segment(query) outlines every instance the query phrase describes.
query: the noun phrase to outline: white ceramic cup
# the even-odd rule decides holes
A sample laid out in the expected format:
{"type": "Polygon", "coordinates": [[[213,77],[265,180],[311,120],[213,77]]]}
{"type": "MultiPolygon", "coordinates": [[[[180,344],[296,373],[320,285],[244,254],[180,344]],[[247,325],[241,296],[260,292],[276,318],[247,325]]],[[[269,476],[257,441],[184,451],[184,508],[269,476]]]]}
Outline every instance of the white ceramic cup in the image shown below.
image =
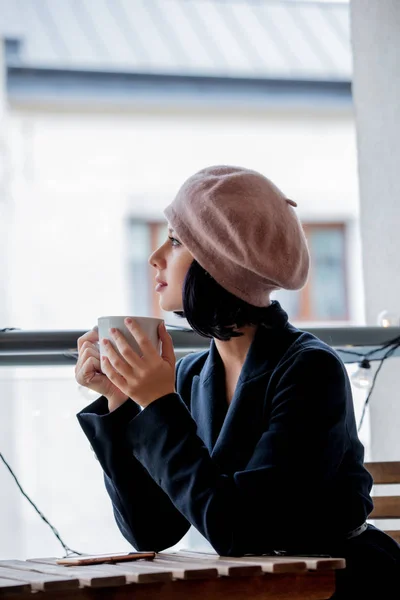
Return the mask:
{"type": "MultiPolygon", "coordinates": [[[[142,357],[142,353],[135,339],[128,329],[124,322],[125,318],[130,315],[125,316],[104,316],[98,318],[98,326],[99,342],[100,356],[102,357],[105,349],[102,343],[102,338],[107,338],[118,353],[115,343],[110,332],[110,328],[116,328],[123,333],[132,349],[142,357]]],[[[150,339],[153,344],[159,353],[161,355],[161,343],[158,334],[158,327],[163,321],[163,319],[151,317],[132,316],[133,319],[138,322],[139,325],[150,339]]]]}

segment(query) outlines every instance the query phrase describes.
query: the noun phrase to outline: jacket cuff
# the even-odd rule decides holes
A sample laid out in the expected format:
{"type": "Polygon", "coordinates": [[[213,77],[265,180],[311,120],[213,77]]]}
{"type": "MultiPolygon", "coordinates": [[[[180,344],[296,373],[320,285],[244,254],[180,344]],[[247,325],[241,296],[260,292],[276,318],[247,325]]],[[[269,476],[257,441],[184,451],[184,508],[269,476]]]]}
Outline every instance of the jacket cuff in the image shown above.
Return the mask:
{"type": "Polygon", "coordinates": [[[126,469],[127,462],[133,458],[132,452],[130,451],[127,436],[127,430],[129,422],[134,419],[140,412],[140,408],[133,401],[128,399],[120,406],[112,412],[108,412],[108,403],[106,397],[101,397],[76,415],[80,425],[88,440],[91,448],[107,476],[111,479],[113,474],[120,470],[126,469]]]}
{"type": "Polygon", "coordinates": [[[79,412],[76,416],[82,428],[89,440],[93,440],[97,437],[101,438],[110,436],[121,433],[121,429],[125,430],[129,422],[137,416],[141,412],[139,407],[136,403],[129,399],[111,413],[108,409],[108,402],[106,398],[102,396],[79,412]]]}
{"type": "Polygon", "coordinates": [[[152,402],[133,420],[129,422],[127,432],[130,445],[134,455],[156,478],[163,461],[163,450],[166,450],[166,446],[172,449],[191,433],[196,433],[197,425],[188,409],[178,393],[171,393],[152,402]]]}

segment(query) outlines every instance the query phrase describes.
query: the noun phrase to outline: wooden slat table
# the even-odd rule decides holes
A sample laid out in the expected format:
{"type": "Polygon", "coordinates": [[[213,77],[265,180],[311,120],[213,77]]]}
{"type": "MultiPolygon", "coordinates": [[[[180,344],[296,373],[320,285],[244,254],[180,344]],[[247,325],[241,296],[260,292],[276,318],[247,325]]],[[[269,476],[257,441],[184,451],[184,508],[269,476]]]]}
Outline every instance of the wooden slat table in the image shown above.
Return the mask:
{"type": "Polygon", "coordinates": [[[184,551],[173,553],[164,552],[157,554],[154,560],[144,560],[103,565],[77,566],[68,567],[57,565],[54,558],[36,558],[25,561],[15,560],[0,560],[0,600],[147,600],[151,599],[164,600],[223,600],[324,600],[330,598],[335,589],[335,571],[345,567],[344,559],[337,558],[293,557],[273,557],[265,556],[236,558],[184,551]]]}

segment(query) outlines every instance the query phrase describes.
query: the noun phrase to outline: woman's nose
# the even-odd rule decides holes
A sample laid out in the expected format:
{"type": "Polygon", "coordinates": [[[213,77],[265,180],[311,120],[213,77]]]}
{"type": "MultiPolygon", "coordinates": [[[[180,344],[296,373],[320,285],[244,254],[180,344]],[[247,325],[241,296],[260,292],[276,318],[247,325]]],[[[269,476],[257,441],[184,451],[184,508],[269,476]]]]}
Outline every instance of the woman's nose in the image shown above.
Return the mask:
{"type": "Polygon", "coordinates": [[[165,264],[165,260],[162,257],[160,252],[160,248],[159,248],[151,254],[148,260],[149,264],[154,267],[157,268],[164,262],[165,264]]]}

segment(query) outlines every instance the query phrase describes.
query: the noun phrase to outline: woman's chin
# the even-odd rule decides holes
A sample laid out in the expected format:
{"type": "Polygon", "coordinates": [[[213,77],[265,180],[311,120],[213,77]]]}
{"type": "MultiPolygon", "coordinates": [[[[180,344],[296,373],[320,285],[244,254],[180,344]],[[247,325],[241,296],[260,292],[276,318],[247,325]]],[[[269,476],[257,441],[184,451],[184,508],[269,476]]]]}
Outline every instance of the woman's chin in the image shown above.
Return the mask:
{"type": "Polygon", "coordinates": [[[178,311],[182,311],[183,309],[182,304],[178,302],[173,302],[162,296],[160,296],[159,303],[160,308],[164,311],[169,312],[178,311]]]}

